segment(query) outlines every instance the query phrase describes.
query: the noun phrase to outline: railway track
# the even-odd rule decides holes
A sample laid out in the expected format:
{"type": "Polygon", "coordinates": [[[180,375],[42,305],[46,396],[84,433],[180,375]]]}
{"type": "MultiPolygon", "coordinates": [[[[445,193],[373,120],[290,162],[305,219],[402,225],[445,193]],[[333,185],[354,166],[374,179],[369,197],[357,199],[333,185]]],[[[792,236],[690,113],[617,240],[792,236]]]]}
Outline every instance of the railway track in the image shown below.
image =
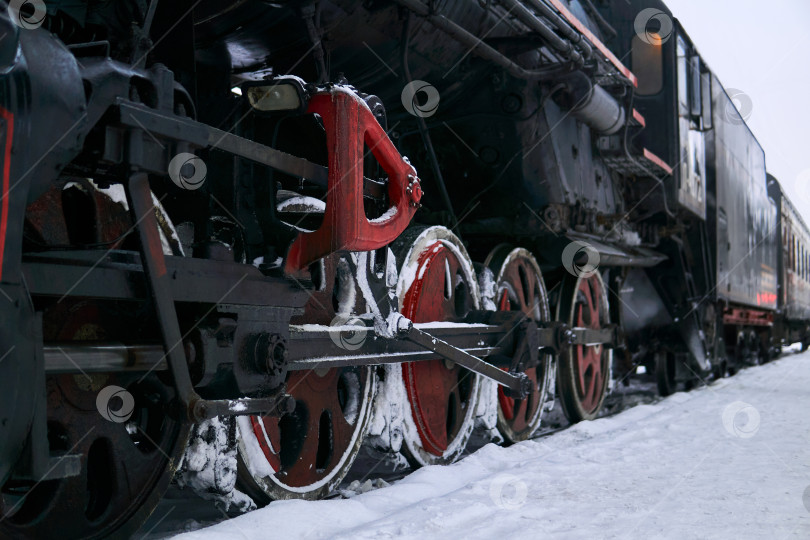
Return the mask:
{"type": "MultiPolygon", "coordinates": [[[[236,512],[224,513],[213,502],[202,499],[190,489],[183,490],[173,485],[150,518],[137,534],[144,535],[144,540],[161,540],[182,532],[215,524],[240,514],[236,512]]],[[[349,497],[358,492],[359,485],[370,482],[371,486],[360,487],[363,490],[380,488],[380,480],[387,485],[393,484],[414,472],[407,463],[401,462],[398,468],[390,460],[363,451],[338,489],[325,498],[336,499],[349,497]]],[[[655,381],[650,377],[632,377],[628,386],[620,386],[606,398],[600,418],[618,415],[630,408],[643,403],[652,403],[661,399],[657,392],[655,381]]],[[[546,424],[531,439],[538,441],[571,427],[557,402],[555,407],[548,416],[546,424]]],[[[489,442],[480,437],[473,436],[461,459],[475,452],[489,442]]]]}

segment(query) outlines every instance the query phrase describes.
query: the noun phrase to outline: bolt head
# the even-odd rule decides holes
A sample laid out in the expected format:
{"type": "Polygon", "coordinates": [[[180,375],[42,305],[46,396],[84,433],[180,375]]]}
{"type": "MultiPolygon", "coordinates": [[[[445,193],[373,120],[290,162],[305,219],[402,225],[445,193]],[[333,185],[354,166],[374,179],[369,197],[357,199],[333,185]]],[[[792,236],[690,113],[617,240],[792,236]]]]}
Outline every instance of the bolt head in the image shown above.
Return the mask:
{"type": "Polygon", "coordinates": [[[419,204],[423,194],[420,182],[418,178],[409,175],[410,182],[406,189],[406,193],[410,196],[410,204],[415,206],[419,204]]]}
{"type": "Polygon", "coordinates": [[[295,410],[296,405],[296,401],[291,395],[287,395],[282,398],[278,405],[278,409],[281,415],[290,414],[295,410]]]}
{"type": "Polygon", "coordinates": [[[208,411],[209,413],[208,407],[204,401],[200,400],[195,403],[193,407],[193,413],[194,417],[198,420],[203,420],[208,418],[208,411]]]}

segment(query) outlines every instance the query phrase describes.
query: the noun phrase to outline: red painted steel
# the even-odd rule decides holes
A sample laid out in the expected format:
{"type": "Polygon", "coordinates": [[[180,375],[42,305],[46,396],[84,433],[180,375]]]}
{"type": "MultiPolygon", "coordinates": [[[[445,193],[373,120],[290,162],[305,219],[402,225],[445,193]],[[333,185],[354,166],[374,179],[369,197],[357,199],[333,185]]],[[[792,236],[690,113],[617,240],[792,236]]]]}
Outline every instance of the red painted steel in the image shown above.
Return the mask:
{"type": "MultiPolygon", "coordinates": [[[[539,277],[535,272],[534,268],[524,260],[514,259],[503,273],[503,281],[498,284],[499,288],[503,282],[507,283],[515,293],[515,298],[511,300],[508,291],[505,287],[498,302],[498,311],[520,311],[528,318],[536,318],[537,304],[541,301],[537,284],[539,277]],[[521,274],[528,277],[521,280],[521,274]]],[[[498,386],[497,395],[503,416],[510,428],[516,433],[521,433],[530,428],[529,422],[536,417],[537,409],[542,405],[540,401],[541,397],[538,385],[538,367],[533,367],[524,371],[532,383],[531,392],[525,399],[517,400],[506,395],[502,386],[498,386]]]]}
{"type": "Polygon", "coordinates": [[[737,308],[735,307],[726,309],[723,315],[723,322],[726,324],[734,324],[750,326],[773,326],[774,314],[775,313],[750,309],[737,308]]]}
{"type": "MultiPolygon", "coordinates": [[[[437,456],[442,456],[461,430],[469,396],[464,395],[465,387],[460,384],[467,375],[456,365],[449,366],[441,359],[403,363],[403,376],[407,393],[411,406],[414,421],[424,449],[437,456]]],[[[460,319],[456,312],[456,294],[470,295],[468,288],[448,294],[455,278],[459,274],[460,262],[454,253],[440,242],[427,246],[419,256],[415,280],[404,296],[402,314],[415,322],[452,321],[456,322],[460,319]]]]}
{"type": "Polygon", "coordinates": [[[642,114],[634,108],[632,111],[632,115],[635,120],[642,128],[646,127],[646,120],[642,114]]]}
{"type": "Polygon", "coordinates": [[[337,87],[328,92],[317,94],[311,99],[308,112],[320,115],[326,128],[329,164],[328,191],[323,222],[319,230],[299,234],[289,249],[285,270],[290,273],[302,269],[326,255],[340,250],[367,251],[378,249],[392,242],[408,225],[419,205],[422,193],[416,171],[398,152],[365,103],[351,91],[337,87]],[[388,175],[387,191],[391,206],[396,209],[392,216],[388,211],[381,218],[369,220],[366,216],[363,201],[363,160],[364,142],[388,175]]]}
{"type": "MultiPolygon", "coordinates": [[[[574,351],[575,371],[577,375],[577,386],[578,398],[586,411],[593,412],[598,408],[602,398],[604,377],[609,375],[603,370],[602,353],[603,345],[574,345],[574,351]]],[[[602,290],[597,275],[593,275],[586,279],[584,278],[579,282],[578,295],[583,301],[576,304],[574,322],[576,326],[584,328],[598,329],[602,328],[601,313],[602,290]]]]}
{"type": "Polygon", "coordinates": [[[643,156],[650,161],[654,163],[663,170],[668,174],[666,175],[672,175],[673,169],[667,163],[647,149],[645,147],[643,150],[643,156]]]}
{"type": "MultiPolygon", "coordinates": [[[[292,372],[286,381],[289,393],[296,401],[296,411],[283,419],[270,416],[250,416],[251,426],[261,449],[271,468],[277,473],[279,481],[289,487],[302,488],[315,485],[331,475],[342,463],[342,457],[348,452],[354,451],[356,425],[348,420],[344,413],[340,395],[341,373],[345,368],[333,368],[320,375],[313,370],[292,372]],[[325,448],[329,449],[327,461],[319,464],[319,453],[325,448]],[[327,434],[323,432],[324,424],[328,426],[327,434]]],[[[360,399],[366,384],[366,374],[358,378],[360,399]]]]}
{"type": "Polygon", "coordinates": [[[2,280],[2,273],[4,258],[4,252],[8,221],[9,205],[10,177],[10,163],[13,133],[13,113],[1,107],[0,108],[0,116],[3,120],[5,126],[2,177],[2,217],[0,217],[0,280],[2,280]]]}
{"type": "Polygon", "coordinates": [[[569,10],[560,0],[548,0],[556,10],[578,31],[586,37],[604,56],[621,73],[636,87],[638,86],[637,78],[607,47],[604,43],[600,40],[574,15],[569,10]]]}

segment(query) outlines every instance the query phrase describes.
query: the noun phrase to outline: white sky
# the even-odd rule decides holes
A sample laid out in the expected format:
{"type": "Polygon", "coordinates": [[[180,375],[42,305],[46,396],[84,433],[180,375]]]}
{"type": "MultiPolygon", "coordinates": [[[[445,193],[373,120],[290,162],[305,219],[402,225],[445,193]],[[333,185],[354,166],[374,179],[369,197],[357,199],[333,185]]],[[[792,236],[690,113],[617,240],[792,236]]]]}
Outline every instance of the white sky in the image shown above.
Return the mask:
{"type": "Polygon", "coordinates": [[[738,89],[749,95],[753,103],[753,110],[747,122],[766,152],[767,169],[782,183],[793,202],[800,210],[806,222],[810,225],[810,31],[810,0],[664,0],[674,14],[678,18],[705,60],[727,88],[738,89]]]}

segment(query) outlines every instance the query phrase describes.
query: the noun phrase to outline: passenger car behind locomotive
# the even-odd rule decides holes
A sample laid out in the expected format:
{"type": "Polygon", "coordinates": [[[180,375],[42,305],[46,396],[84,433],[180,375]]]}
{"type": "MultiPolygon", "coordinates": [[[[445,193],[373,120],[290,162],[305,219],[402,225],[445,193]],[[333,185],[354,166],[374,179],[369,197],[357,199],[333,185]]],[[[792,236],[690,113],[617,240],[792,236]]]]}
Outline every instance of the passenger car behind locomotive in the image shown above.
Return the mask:
{"type": "Polygon", "coordinates": [[[768,193],[776,204],[777,216],[776,232],[782,237],[777,238],[778,246],[776,268],[778,284],[777,311],[774,334],[779,346],[801,341],[804,351],[810,344],[810,329],[807,324],[810,319],[810,290],[807,285],[810,280],[810,258],[808,258],[808,229],[801,215],[786,195],[778,181],[768,174],[768,193]]]}
{"type": "Polygon", "coordinates": [[[326,495],[340,483],[364,443],[387,455],[402,454],[414,465],[452,462],[461,455],[474,428],[512,443],[532,437],[557,398],[571,422],[597,417],[610,386],[644,364],[654,369],[662,394],[773,356],[784,343],[808,340],[807,228],[774,179],[766,185],[764,153],[719,82],[664,4],[657,1],[502,0],[490,3],[337,0],[317,2],[135,2],[10,2],[0,21],[0,113],[3,155],[0,241],[3,341],[0,438],[1,530],[9,536],[40,536],[58,523],[67,537],[122,535],[140,526],[179,467],[181,482],[246,508],[254,501],[326,495]]]}

